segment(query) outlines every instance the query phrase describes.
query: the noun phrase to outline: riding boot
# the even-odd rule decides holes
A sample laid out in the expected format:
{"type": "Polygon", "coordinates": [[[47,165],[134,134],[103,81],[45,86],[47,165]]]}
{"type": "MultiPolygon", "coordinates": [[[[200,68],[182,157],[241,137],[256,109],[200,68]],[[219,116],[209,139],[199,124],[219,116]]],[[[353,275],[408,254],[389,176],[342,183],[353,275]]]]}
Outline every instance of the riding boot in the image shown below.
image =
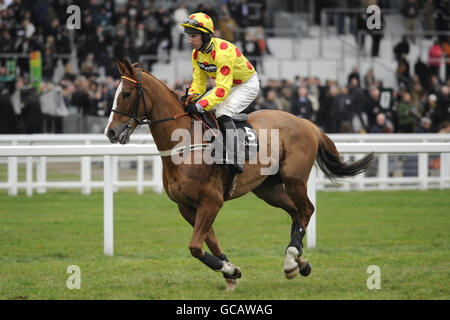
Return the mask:
{"type": "Polygon", "coordinates": [[[222,116],[217,120],[221,123],[222,127],[225,131],[225,139],[226,159],[226,163],[229,167],[233,173],[237,173],[239,174],[243,172],[243,161],[240,161],[240,156],[236,149],[239,149],[238,140],[237,130],[233,120],[227,116],[222,116]],[[232,130],[234,131],[231,137],[229,133],[227,136],[227,131],[232,130]]]}

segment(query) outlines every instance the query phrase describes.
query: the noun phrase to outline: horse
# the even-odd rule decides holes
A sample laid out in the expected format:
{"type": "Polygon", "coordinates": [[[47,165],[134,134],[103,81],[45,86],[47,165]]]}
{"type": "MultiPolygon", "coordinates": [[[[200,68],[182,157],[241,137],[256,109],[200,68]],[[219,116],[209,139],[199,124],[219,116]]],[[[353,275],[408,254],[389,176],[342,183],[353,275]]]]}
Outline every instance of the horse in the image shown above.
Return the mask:
{"type": "Polygon", "coordinates": [[[287,279],[292,279],[299,273],[304,276],[309,275],[312,269],[308,260],[303,257],[303,237],[315,208],[307,197],[307,181],[315,160],[328,179],[335,180],[346,177],[354,176],[367,170],[374,158],[373,152],[356,161],[343,162],[332,140],[312,122],[278,110],[261,110],[250,113],[247,120],[261,138],[261,129],[278,131],[278,141],[266,140],[268,151],[274,146],[277,148],[276,171],[271,174],[261,174],[264,165],[259,161],[245,161],[243,173],[232,176],[226,165],[211,163],[175,163],[167,154],[173,154],[177,141],[171,141],[171,133],[178,129],[191,130],[193,121],[184,109],[177,95],[162,82],[137,64],[132,64],[126,59],[116,61],[121,78],[115,93],[113,105],[105,133],[111,143],[128,143],[131,135],[137,126],[145,124],[149,126],[154,142],[161,154],[163,166],[163,186],[169,198],[176,203],[182,216],[193,228],[193,234],[188,246],[191,255],[213,270],[222,273],[226,281],[226,290],[234,290],[242,274],[240,268],[229,260],[222,249],[213,229],[213,223],[225,201],[233,200],[251,192],[270,205],[285,210],[292,219],[290,241],[285,252],[284,272],[287,279]],[[227,193],[232,179],[233,183],[232,193],[227,193]],[[211,253],[205,251],[203,247],[205,242],[211,253]]]}

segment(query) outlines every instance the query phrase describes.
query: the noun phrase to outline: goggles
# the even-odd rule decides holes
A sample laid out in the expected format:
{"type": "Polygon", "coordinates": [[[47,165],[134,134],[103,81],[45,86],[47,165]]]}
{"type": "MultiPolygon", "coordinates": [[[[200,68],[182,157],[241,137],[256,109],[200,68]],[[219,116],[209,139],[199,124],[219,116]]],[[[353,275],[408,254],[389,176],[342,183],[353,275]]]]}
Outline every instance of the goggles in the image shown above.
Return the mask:
{"type": "Polygon", "coordinates": [[[206,31],[211,34],[213,33],[212,31],[205,27],[200,24],[197,20],[190,18],[183,23],[183,25],[190,26],[196,28],[202,29],[206,31]]]}

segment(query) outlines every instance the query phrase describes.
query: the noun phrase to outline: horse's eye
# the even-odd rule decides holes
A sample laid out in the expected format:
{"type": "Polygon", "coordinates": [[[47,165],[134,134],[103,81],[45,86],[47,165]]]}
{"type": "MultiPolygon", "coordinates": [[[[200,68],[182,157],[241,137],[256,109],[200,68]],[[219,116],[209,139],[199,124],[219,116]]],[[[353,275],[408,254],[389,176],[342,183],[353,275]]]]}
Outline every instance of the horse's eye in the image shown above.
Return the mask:
{"type": "Polygon", "coordinates": [[[131,93],[122,93],[122,95],[124,99],[130,97],[131,93]]]}

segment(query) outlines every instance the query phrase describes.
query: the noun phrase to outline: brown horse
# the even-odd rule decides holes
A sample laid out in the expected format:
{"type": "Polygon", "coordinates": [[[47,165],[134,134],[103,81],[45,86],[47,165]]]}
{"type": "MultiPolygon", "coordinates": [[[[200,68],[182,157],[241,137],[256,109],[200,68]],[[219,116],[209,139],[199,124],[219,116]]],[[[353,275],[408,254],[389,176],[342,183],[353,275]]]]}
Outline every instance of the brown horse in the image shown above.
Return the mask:
{"type": "MultiPolygon", "coordinates": [[[[244,173],[237,175],[230,175],[226,166],[217,164],[191,164],[187,163],[175,164],[170,156],[162,156],[163,168],[163,185],[170,199],[177,203],[180,213],[194,228],[189,247],[191,254],[213,270],[222,272],[227,282],[227,289],[234,289],[241,274],[240,269],[228,261],[213,230],[213,223],[224,202],[252,192],[272,206],[284,209],[292,217],[291,240],[286,250],[284,269],[286,277],[290,279],[300,273],[306,277],[310,272],[311,266],[307,260],[302,258],[303,238],[314,208],[307,196],[307,181],[315,159],[328,178],[332,179],[353,176],[366,170],[374,157],[372,153],[357,161],[349,163],[341,162],[340,156],[332,140],[310,121],[304,120],[285,112],[274,110],[265,110],[251,113],[247,121],[255,130],[268,129],[278,133],[277,149],[276,166],[277,170],[270,175],[261,175],[261,168],[267,165],[258,161],[251,163],[247,160],[244,165],[244,173]],[[226,193],[231,179],[234,183],[232,193],[226,193]],[[205,241],[212,254],[202,249],[205,241]]],[[[162,82],[141,68],[131,64],[127,59],[116,62],[122,78],[116,91],[113,108],[105,133],[111,142],[127,143],[132,132],[140,124],[148,124],[158,150],[163,151],[173,150],[178,141],[171,141],[171,133],[178,128],[190,130],[192,124],[177,96],[162,82]]],[[[267,143],[267,150],[273,150],[274,143],[270,138],[263,142],[261,138],[259,143],[267,143]]]]}

